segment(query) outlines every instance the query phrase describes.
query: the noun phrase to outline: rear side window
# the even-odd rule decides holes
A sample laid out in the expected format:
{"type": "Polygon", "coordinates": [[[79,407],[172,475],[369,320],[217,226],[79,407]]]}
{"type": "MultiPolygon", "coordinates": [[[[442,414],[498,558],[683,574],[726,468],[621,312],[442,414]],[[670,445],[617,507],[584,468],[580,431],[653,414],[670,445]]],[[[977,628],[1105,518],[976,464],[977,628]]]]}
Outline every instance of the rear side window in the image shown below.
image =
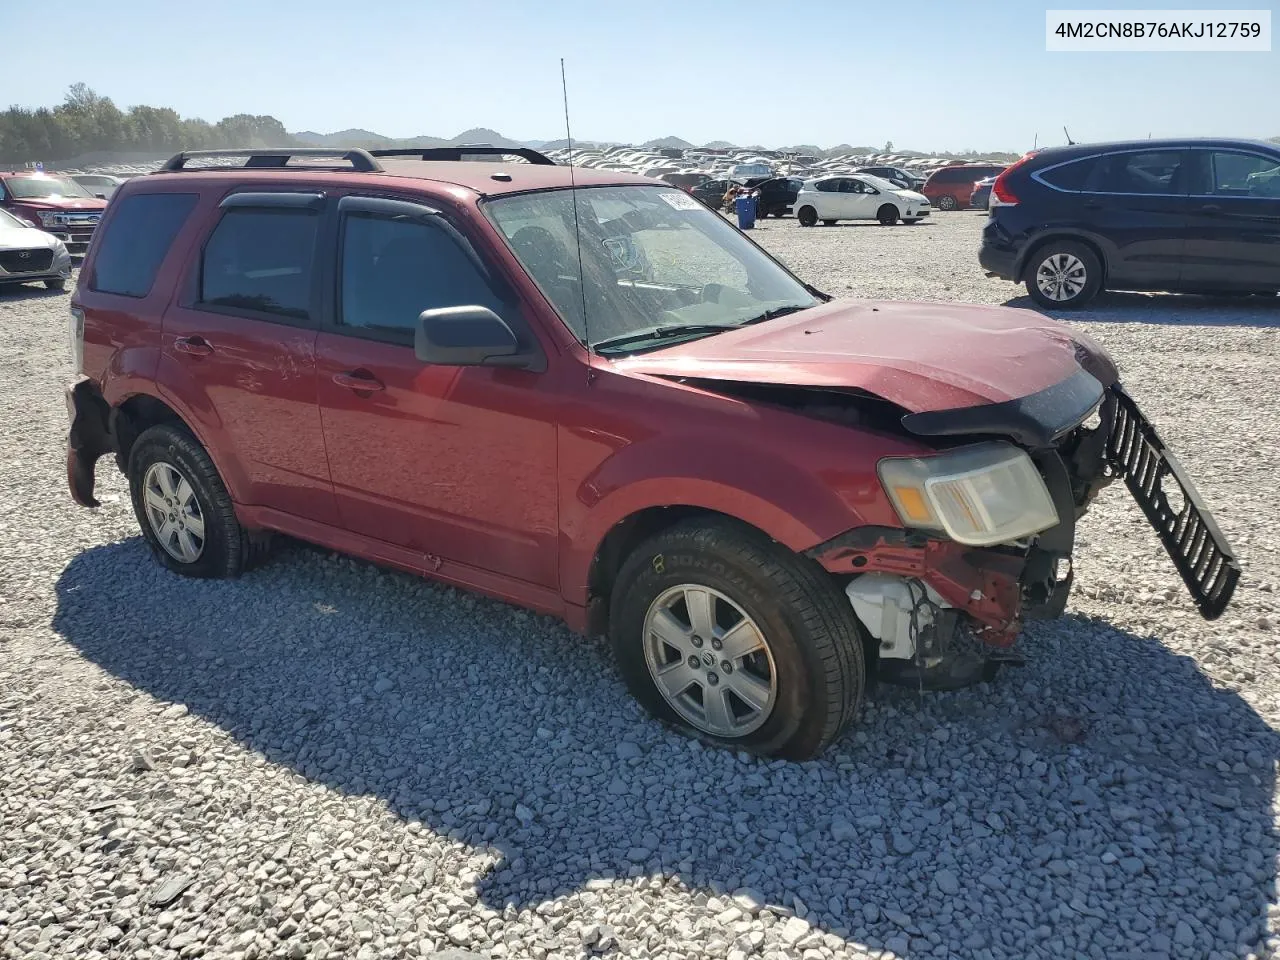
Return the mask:
{"type": "Polygon", "coordinates": [[[840,192],[842,180],[827,180],[819,181],[815,186],[816,190],[820,192],[840,192]]]}
{"type": "Polygon", "coordinates": [[[446,231],[422,222],[357,214],[345,217],[342,245],[340,325],[376,334],[391,334],[393,338],[411,343],[420,313],[432,308],[478,305],[487,307],[500,315],[504,312],[501,300],[467,254],[446,231]]]}
{"type": "Polygon", "coordinates": [[[177,234],[196,205],[199,195],[182,193],[134,194],[118,202],[100,240],[89,287],[94,291],[143,299],[150,293],[163,260],[177,234]]]}
{"type": "Polygon", "coordinates": [[[1182,170],[1185,153],[1178,149],[1140,152],[1118,153],[1100,157],[1086,183],[1085,189],[1090,192],[1149,195],[1177,195],[1185,192],[1183,185],[1185,181],[1182,170]]]}
{"type": "Polygon", "coordinates": [[[207,305],[243,309],[295,319],[308,319],[309,313],[313,254],[319,217],[313,210],[228,208],[209,238],[203,255],[199,301],[207,305]]]}
{"type": "Polygon", "coordinates": [[[966,175],[957,168],[945,168],[938,171],[933,175],[932,180],[936,183],[945,183],[958,182],[966,175]]]}
{"type": "Polygon", "coordinates": [[[1074,191],[1083,191],[1095,167],[1099,161],[1099,157],[1089,157],[1052,167],[1038,174],[1038,178],[1052,186],[1063,190],[1074,191]]]}

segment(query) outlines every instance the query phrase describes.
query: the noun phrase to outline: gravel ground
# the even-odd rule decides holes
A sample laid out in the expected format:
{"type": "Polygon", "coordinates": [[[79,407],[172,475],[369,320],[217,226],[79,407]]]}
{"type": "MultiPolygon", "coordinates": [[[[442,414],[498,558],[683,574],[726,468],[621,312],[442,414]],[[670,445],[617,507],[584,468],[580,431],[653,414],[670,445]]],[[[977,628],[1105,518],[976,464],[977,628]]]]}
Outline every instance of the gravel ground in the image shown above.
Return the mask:
{"type": "MultiPolygon", "coordinates": [[[[789,765],[707,750],[650,722],[627,697],[604,647],[572,636],[552,621],[302,546],[285,546],[267,566],[236,582],[197,583],[167,574],[149,560],[115,470],[102,469],[105,505],[96,514],[71,505],[63,478],[66,297],[34,289],[0,292],[0,766],[0,953],[7,957],[416,957],[457,946],[495,957],[863,957],[1066,958],[1273,956],[1280,944],[1275,878],[1280,653],[1276,653],[1277,341],[1280,301],[1244,303],[1168,296],[1108,295],[1077,319],[1117,355],[1133,392],[1187,465],[1247,567],[1234,607],[1216,624],[1203,623],[1123,488],[1111,487],[1081,530],[1076,592],[1066,618],[1027,631],[1028,666],[968,691],[940,696],[881,689],[847,738],[820,761],[789,765]]],[[[755,237],[818,285],[840,295],[1006,303],[1020,289],[981,277],[974,258],[981,218],[965,212],[914,227],[855,226],[801,230],[792,220],[763,223],[755,237]]]]}

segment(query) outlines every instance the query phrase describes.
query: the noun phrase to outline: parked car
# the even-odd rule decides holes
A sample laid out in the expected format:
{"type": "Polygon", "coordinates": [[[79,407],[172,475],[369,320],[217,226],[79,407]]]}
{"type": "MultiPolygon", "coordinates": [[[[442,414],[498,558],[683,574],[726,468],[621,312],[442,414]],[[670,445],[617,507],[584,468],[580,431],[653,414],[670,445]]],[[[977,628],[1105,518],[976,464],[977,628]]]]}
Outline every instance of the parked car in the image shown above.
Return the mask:
{"type": "Polygon", "coordinates": [[[1005,165],[967,164],[959,164],[940,168],[929,177],[921,191],[936,208],[945,211],[963,209],[968,205],[976,182],[990,176],[996,176],[1005,169],[1005,165]]]}
{"type": "Polygon", "coordinates": [[[0,285],[42,281],[49,290],[63,290],[72,272],[71,258],[64,243],[56,237],[35,227],[0,208],[0,285]]]}
{"type": "Polygon", "coordinates": [[[0,172],[0,208],[35,226],[52,234],[65,243],[72,254],[79,254],[85,251],[107,204],[105,200],[94,197],[70,178],[35,172],[0,172]]]}
{"type": "Polygon", "coordinates": [[[757,216],[761,218],[771,215],[778,218],[791,214],[797,196],[803,184],[801,179],[793,177],[778,177],[765,180],[754,186],[761,192],[757,206],[757,216]]]}
{"type": "Polygon", "coordinates": [[[1076,145],[1042,150],[1025,157],[996,179],[992,194],[992,215],[984,229],[979,259],[987,274],[1026,284],[1029,295],[1043,307],[1079,307],[1103,290],[1164,290],[1199,293],[1275,295],[1280,289],[1280,150],[1273,144],[1243,140],[1188,140],[1182,139],[1076,145]]]}
{"type": "Polygon", "coordinates": [[[120,184],[124,182],[122,178],[101,174],[74,174],[69,177],[91,194],[101,199],[109,200],[120,184]]]}
{"type": "Polygon", "coordinates": [[[730,185],[735,184],[741,186],[746,185],[740,180],[733,180],[726,178],[717,178],[708,180],[696,186],[689,191],[693,196],[714,210],[719,210],[723,204],[723,198],[730,185]]]}
{"type": "Polygon", "coordinates": [[[961,686],[992,675],[1028,618],[1060,616],[1068,597],[1075,524],[1102,488],[1120,475],[1159,530],[1204,617],[1221,615],[1240,575],[1228,543],[1120,381],[1114,361],[1083,331],[1025,310],[949,303],[838,302],[803,282],[730,224],[681,191],[639,176],[542,164],[430,163],[352,150],[294,165],[288,151],[253,151],[245,168],[198,169],[204,154],[184,154],[119,188],[72,297],[72,342],[81,378],[69,388],[68,484],[75,502],[93,507],[95,462],[108,453],[125,473],[144,538],[161,566],[189,577],[233,577],[264,557],[275,531],[564,618],[575,631],[607,635],[629,689],[656,715],[729,747],[796,759],[819,754],[857,714],[867,683],[876,676],[924,686],[961,686]],[[1177,486],[1184,504],[1175,519],[1163,491],[1177,486]]]}
{"type": "Polygon", "coordinates": [[[973,191],[967,204],[970,208],[978,210],[987,210],[992,187],[996,179],[995,175],[978,181],[974,185],[973,191]]]}
{"type": "Polygon", "coordinates": [[[820,220],[826,225],[832,225],[841,220],[864,219],[877,220],[886,226],[900,221],[911,225],[930,214],[930,204],[923,195],[902,189],[889,182],[870,175],[834,175],[804,182],[794,202],[797,218],[802,226],[813,226],[820,220]]]}
{"type": "Polygon", "coordinates": [[[897,185],[903,189],[920,192],[928,178],[898,167],[888,166],[870,166],[856,169],[855,173],[868,174],[879,177],[897,185]]]}
{"type": "Polygon", "coordinates": [[[687,192],[692,192],[693,188],[709,181],[711,177],[707,174],[694,172],[665,173],[658,178],[687,192]]]}

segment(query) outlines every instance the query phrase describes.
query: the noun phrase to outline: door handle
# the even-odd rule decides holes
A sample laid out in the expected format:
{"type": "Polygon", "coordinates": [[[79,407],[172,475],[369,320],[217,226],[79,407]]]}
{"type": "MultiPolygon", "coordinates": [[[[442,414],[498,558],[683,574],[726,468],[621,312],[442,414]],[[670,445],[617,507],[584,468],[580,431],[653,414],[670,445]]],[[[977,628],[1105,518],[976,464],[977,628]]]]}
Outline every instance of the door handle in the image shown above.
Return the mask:
{"type": "Polygon", "coordinates": [[[354,372],[340,372],[333,375],[332,379],[335,384],[359,392],[371,392],[385,390],[385,384],[363,370],[354,372]]]}
{"type": "Polygon", "coordinates": [[[1200,210],[1207,213],[1218,213],[1222,211],[1222,206],[1219,204],[1210,203],[1201,205],[1200,210]]]}
{"type": "Polygon", "coordinates": [[[199,336],[177,338],[173,344],[175,351],[193,356],[201,357],[211,355],[214,348],[203,338],[199,336]]]}

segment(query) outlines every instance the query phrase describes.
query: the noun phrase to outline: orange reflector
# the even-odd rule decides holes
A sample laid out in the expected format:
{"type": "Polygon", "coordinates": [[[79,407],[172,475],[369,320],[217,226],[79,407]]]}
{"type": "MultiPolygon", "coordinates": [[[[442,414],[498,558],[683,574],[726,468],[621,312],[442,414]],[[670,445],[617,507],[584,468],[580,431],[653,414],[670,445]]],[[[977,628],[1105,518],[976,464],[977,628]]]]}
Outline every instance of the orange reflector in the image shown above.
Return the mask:
{"type": "Polygon", "coordinates": [[[912,487],[895,487],[894,493],[899,505],[905,513],[904,520],[915,523],[927,523],[933,519],[932,512],[918,488],[912,487]]]}

